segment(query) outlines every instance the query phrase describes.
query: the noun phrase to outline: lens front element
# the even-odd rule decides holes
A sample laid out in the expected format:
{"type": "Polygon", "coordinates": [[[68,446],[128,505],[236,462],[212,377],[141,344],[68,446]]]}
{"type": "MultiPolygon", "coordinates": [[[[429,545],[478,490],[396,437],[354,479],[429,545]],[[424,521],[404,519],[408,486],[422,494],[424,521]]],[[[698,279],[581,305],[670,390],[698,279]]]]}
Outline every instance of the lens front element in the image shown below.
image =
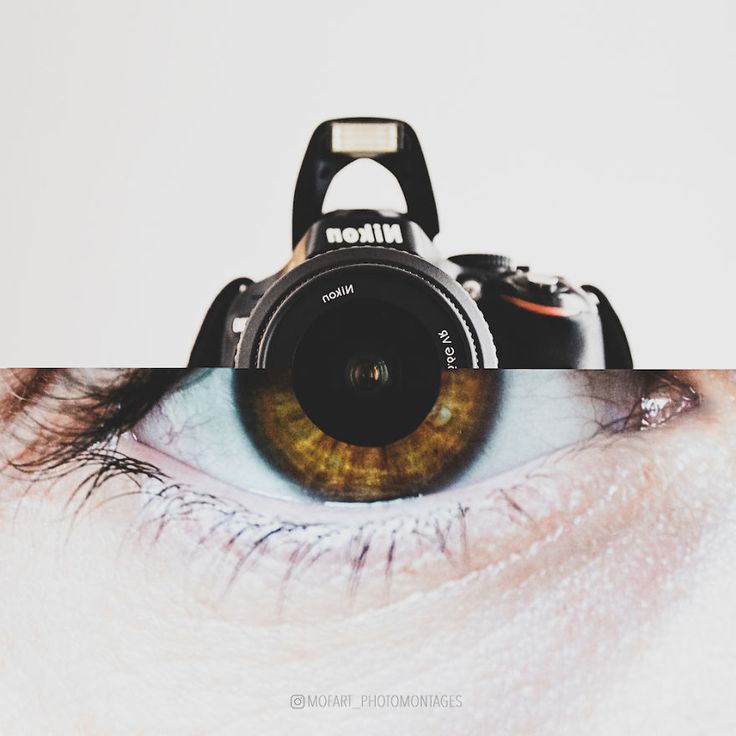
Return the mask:
{"type": "Polygon", "coordinates": [[[435,403],[439,390],[441,367],[437,360],[432,335],[410,312],[395,304],[377,300],[356,298],[339,308],[324,312],[307,328],[295,352],[292,370],[294,392],[305,412],[322,431],[335,439],[355,445],[382,446],[414,432],[435,403]]]}

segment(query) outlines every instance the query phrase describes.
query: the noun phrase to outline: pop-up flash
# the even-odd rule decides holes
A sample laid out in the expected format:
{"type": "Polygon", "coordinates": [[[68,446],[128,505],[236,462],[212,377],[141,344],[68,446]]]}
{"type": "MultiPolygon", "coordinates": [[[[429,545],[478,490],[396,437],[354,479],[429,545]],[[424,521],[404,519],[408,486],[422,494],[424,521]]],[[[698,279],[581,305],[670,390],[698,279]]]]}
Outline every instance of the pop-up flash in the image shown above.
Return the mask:
{"type": "Polygon", "coordinates": [[[333,153],[343,153],[358,156],[367,156],[399,152],[399,125],[395,122],[333,122],[331,128],[331,147],[333,153]]]}

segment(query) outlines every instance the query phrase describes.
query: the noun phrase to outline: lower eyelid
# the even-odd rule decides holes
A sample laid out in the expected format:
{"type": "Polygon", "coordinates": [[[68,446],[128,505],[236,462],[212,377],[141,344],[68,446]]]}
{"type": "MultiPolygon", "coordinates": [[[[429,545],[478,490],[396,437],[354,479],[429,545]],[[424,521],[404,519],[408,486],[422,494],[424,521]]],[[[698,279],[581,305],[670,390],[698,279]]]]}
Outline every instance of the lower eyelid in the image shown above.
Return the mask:
{"type": "MultiPolygon", "coordinates": [[[[301,604],[310,590],[345,592],[373,606],[390,592],[391,600],[484,570],[497,574],[523,560],[530,561],[567,535],[579,536],[581,528],[596,521],[607,535],[631,518],[642,495],[667,484],[667,458],[684,450],[688,434],[684,427],[660,430],[661,438],[651,433],[601,438],[475,487],[452,490],[435,496],[369,505],[351,504],[349,509],[248,497],[249,510],[242,505],[242,492],[218,485],[214,496],[221,507],[209,507],[207,516],[198,519],[191,514],[169,521],[170,530],[185,525],[186,533],[180,535],[181,544],[195,543],[206,554],[222,554],[221,576],[208,584],[224,590],[241,578],[248,580],[247,590],[271,599],[275,589],[282,592],[284,579],[301,604]],[[299,521],[285,522],[294,515],[297,504],[299,521]]],[[[174,490],[180,497],[168,510],[196,501],[196,491],[174,490]]],[[[121,450],[135,455],[141,448],[121,446],[121,450]]],[[[146,512],[154,517],[158,510],[155,503],[146,512]]],[[[146,489],[153,494],[162,487],[154,485],[146,489]]],[[[161,503],[172,501],[164,495],[161,503]]]]}

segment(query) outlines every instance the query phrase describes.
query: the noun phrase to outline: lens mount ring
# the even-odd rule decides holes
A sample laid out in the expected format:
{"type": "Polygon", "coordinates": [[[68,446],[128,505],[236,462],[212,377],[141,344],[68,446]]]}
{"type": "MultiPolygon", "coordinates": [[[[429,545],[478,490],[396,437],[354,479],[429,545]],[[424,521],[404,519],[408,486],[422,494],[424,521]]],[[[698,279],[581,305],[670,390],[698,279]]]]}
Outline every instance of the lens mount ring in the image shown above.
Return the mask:
{"type": "Polygon", "coordinates": [[[472,356],[470,368],[496,368],[498,364],[494,343],[488,326],[477,305],[457,282],[437,266],[418,256],[389,247],[373,246],[348,246],[312,257],[278,279],[264,294],[252,312],[237,347],[234,363],[237,368],[267,368],[268,342],[280,317],[297,295],[320,278],[352,266],[359,267],[363,266],[384,267],[388,275],[402,273],[414,280],[422,283],[440,297],[462,329],[472,356]]]}

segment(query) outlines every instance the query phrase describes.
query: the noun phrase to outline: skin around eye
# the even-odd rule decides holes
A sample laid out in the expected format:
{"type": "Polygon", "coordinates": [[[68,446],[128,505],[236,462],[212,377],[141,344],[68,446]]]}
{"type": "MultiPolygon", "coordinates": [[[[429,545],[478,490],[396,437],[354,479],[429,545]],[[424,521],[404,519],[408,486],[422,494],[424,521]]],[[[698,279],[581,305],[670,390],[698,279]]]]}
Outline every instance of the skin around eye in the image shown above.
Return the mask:
{"type": "MultiPolygon", "coordinates": [[[[174,528],[222,561],[223,576],[208,578],[208,585],[230,587],[236,579],[247,578],[251,590],[281,608],[284,581],[299,592],[288,599],[299,602],[301,614],[310,608],[303,602],[316,595],[322,602],[334,596],[336,603],[348,593],[354,605],[371,605],[387,596],[387,578],[391,600],[436,586],[442,580],[463,578],[473,572],[498,566],[502,569],[525,549],[556,544],[569,524],[575,526],[599,509],[642,494],[652,471],[643,465],[653,444],[675,436],[678,425],[685,424],[684,415],[699,409],[697,394],[686,382],[657,374],[585,372],[573,371],[557,375],[584,381],[589,411],[572,412],[571,426],[587,428],[576,442],[546,453],[504,473],[457,484],[443,491],[425,496],[370,504],[310,503],[301,498],[264,495],[223,484],[151,446],[124,437],[118,449],[160,467],[169,478],[151,480],[143,485],[145,527],[158,539],[174,528]],[[589,381],[603,381],[594,391],[589,381]],[[638,396],[638,406],[631,406],[631,396],[638,396]],[[658,425],[657,431],[640,431],[658,425]],[[647,414],[636,410],[649,406],[647,414]]],[[[564,395],[564,381],[556,393],[547,391],[547,413],[556,406],[551,427],[565,415],[559,408],[564,395]]],[[[549,374],[530,394],[541,401],[549,374]]],[[[183,427],[210,427],[207,422],[189,420],[183,427]]],[[[516,386],[517,398],[525,394],[516,386]]],[[[524,372],[523,381],[535,372],[524,372]]],[[[570,439],[564,433],[557,440],[570,439]]]]}
{"type": "Polygon", "coordinates": [[[729,374],[681,374],[676,386],[660,385],[644,397],[641,430],[604,434],[488,481],[413,499],[371,504],[320,504],[258,496],[219,482],[127,436],[98,448],[65,477],[2,475],[0,548],[5,596],[12,604],[1,608],[3,632],[25,645],[4,648],[2,732],[49,732],[62,723],[104,731],[172,732],[183,725],[193,731],[241,734],[244,730],[375,733],[378,724],[403,732],[487,734],[489,721],[497,734],[679,733],[681,724],[710,724],[712,733],[728,733],[733,719],[730,697],[735,646],[732,634],[736,456],[735,381],[729,374]],[[461,694],[463,706],[452,711],[291,711],[292,693],[365,695],[388,692],[461,694]],[[83,506],[78,490],[99,461],[107,473],[83,506]],[[128,470],[114,477],[100,454],[115,451],[128,470]],[[169,477],[153,474],[145,460],[162,467],[169,477]],[[392,528],[396,545],[388,565],[392,528]]]}

